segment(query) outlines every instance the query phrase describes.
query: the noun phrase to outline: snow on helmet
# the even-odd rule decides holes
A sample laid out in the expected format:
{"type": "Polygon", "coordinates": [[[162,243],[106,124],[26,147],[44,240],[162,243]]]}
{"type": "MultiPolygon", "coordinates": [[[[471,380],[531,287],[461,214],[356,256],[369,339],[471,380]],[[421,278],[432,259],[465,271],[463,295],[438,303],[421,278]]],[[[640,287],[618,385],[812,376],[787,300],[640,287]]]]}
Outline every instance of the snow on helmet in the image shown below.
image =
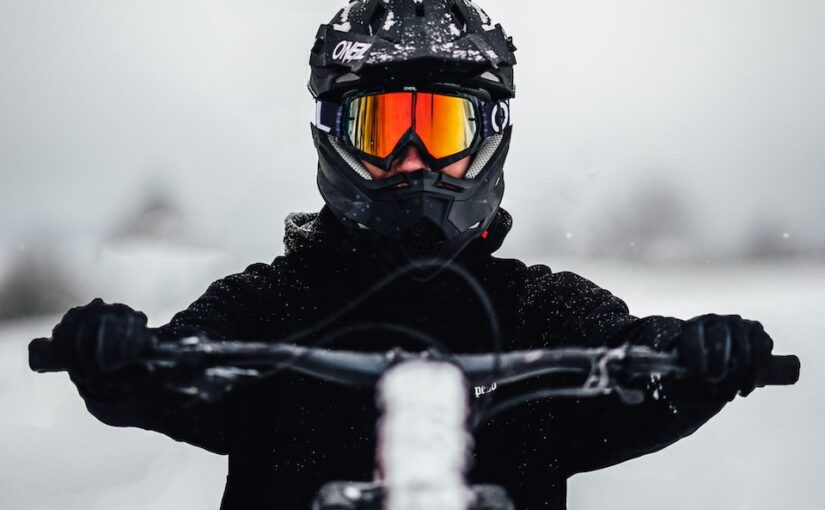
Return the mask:
{"type": "MultiPolygon", "coordinates": [[[[515,94],[513,75],[515,46],[499,24],[494,25],[487,14],[470,0],[352,0],[327,24],[319,28],[310,58],[311,74],[308,86],[318,105],[312,131],[319,158],[318,185],[325,202],[338,219],[352,231],[375,241],[382,251],[400,263],[435,258],[447,262],[488,229],[495,218],[504,193],[503,168],[512,132],[509,101],[515,94]],[[364,157],[353,148],[351,128],[354,97],[392,92],[416,94],[432,93],[454,95],[475,106],[469,120],[479,125],[471,129],[474,142],[456,157],[472,154],[474,158],[463,180],[439,172],[421,171],[374,181],[361,162],[364,157]]],[[[425,149],[413,126],[394,149],[401,150],[403,143],[411,142],[425,149]]]]}

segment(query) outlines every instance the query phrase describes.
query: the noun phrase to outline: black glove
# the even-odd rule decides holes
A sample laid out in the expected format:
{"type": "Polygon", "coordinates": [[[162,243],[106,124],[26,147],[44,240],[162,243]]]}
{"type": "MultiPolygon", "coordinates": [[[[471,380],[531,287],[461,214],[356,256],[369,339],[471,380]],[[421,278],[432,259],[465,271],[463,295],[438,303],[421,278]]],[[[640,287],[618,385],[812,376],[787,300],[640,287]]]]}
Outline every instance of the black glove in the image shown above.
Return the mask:
{"type": "Polygon", "coordinates": [[[52,338],[67,366],[71,379],[83,391],[98,396],[115,396],[129,393],[144,379],[146,371],[140,364],[141,357],[154,344],[155,339],[146,326],[147,316],[122,304],[107,304],[97,297],[87,305],[70,309],[58,325],[53,329],[52,338]]]}
{"type": "Polygon", "coordinates": [[[681,335],[677,340],[677,349],[690,374],[703,380],[714,386],[718,395],[731,401],[738,393],[745,397],[753,391],[770,363],[773,342],[760,323],[744,319],[736,315],[725,316],[713,315],[705,315],[687,321],[681,335]]]}

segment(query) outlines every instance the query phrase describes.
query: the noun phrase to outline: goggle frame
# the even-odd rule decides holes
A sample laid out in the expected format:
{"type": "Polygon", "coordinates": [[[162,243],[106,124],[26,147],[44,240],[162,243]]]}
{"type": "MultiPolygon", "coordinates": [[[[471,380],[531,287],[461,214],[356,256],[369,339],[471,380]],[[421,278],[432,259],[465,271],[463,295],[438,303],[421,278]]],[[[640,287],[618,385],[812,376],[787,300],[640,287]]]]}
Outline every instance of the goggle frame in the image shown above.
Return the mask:
{"type": "Polygon", "coordinates": [[[355,91],[344,95],[339,103],[316,99],[316,127],[330,135],[334,136],[343,144],[344,148],[366,161],[388,172],[393,163],[407,145],[414,145],[420,152],[424,160],[430,164],[431,170],[438,171],[478,151],[484,141],[491,136],[502,133],[511,123],[509,99],[491,100],[483,91],[464,89],[455,86],[436,85],[423,88],[415,86],[407,86],[395,88],[379,88],[355,91]],[[351,103],[357,99],[374,95],[395,92],[429,93],[461,98],[469,100],[473,105],[477,127],[472,141],[469,147],[455,154],[439,158],[434,157],[416,132],[413,125],[401,136],[387,157],[381,158],[358,149],[350,139],[347,114],[351,103]]]}

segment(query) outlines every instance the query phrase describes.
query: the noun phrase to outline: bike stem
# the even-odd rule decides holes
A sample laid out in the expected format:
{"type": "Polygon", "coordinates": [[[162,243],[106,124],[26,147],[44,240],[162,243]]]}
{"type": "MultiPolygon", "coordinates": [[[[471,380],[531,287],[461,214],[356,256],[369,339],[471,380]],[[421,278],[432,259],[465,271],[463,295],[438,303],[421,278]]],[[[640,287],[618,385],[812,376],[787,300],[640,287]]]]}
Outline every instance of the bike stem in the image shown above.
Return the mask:
{"type": "Polygon", "coordinates": [[[429,508],[441,510],[466,510],[471,503],[472,495],[465,478],[472,441],[467,425],[469,413],[469,386],[461,370],[451,363],[427,360],[403,361],[386,372],[378,384],[378,404],[383,413],[378,425],[378,466],[386,492],[386,510],[419,510],[429,508]]]}

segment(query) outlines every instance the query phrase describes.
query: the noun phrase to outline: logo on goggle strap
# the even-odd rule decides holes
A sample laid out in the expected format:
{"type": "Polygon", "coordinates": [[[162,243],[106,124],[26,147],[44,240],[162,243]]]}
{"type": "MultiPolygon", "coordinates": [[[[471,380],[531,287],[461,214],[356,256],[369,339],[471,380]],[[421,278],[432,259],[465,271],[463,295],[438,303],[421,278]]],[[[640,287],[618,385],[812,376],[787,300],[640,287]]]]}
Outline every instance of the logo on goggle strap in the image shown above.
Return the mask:
{"type": "Polygon", "coordinates": [[[491,118],[492,127],[495,133],[501,133],[510,123],[510,114],[509,105],[507,101],[502,101],[495,105],[492,111],[491,118]]]}
{"type": "Polygon", "coordinates": [[[332,57],[334,60],[338,60],[344,63],[348,63],[354,60],[362,60],[369,49],[371,48],[372,44],[352,41],[342,41],[336,45],[332,53],[332,57]]]}

